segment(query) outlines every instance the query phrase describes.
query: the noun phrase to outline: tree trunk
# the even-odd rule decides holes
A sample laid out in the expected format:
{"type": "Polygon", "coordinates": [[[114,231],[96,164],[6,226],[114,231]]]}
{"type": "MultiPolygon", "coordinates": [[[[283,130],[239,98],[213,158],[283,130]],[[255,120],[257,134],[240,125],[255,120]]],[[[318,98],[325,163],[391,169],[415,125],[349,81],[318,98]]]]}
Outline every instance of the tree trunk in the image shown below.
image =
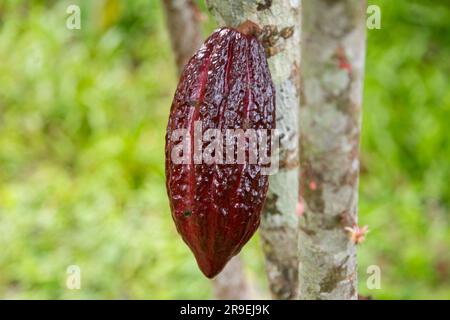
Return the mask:
{"type": "Polygon", "coordinates": [[[192,55],[195,53],[202,43],[202,39],[201,26],[199,22],[200,12],[193,0],[162,0],[165,11],[168,30],[170,34],[171,43],[175,58],[177,67],[180,73],[192,55]]]}
{"type": "MultiPolygon", "coordinates": [[[[177,69],[179,75],[183,70],[184,66],[201,45],[203,41],[202,39],[200,19],[201,13],[193,0],[162,0],[166,14],[167,25],[171,40],[172,47],[176,60],[177,69]]],[[[212,281],[213,289],[216,299],[248,299],[257,298],[256,291],[248,282],[245,275],[242,261],[238,255],[232,259],[218,276],[212,281]]]]}
{"type": "Polygon", "coordinates": [[[221,273],[213,279],[214,297],[219,300],[239,300],[258,299],[259,297],[256,291],[250,285],[245,276],[243,263],[239,256],[234,256],[228,263],[221,273]]]}
{"type": "Polygon", "coordinates": [[[298,177],[299,173],[298,146],[299,81],[300,49],[300,0],[237,0],[233,1],[213,0],[207,0],[208,7],[215,17],[219,25],[236,26],[248,19],[258,24],[263,30],[262,42],[266,49],[271,73],[276,89],[277,129],[281,131],[279,172],[270,177],[269,191],[260,229],[266,265],[267,274],[273,298],[278,299],[291,299],[296,298],[297,286],[297,223],[296,208],[298,196],[298,177]]]}
{"type": "Polygon", "coordinates": [[[357,226],[357,211],[359,164],[359,144],[365,46],[365,20],[366,2],[359,0],[305,0],[303,5],[302,56],[302,94],[300,118],[301,138],[300,156],[301,162],[301,201],[304,207],[304,213],[299,222],[299,291],[300,299],[357,299],[357,267],[355,246],[345,228],[357,226]]]}

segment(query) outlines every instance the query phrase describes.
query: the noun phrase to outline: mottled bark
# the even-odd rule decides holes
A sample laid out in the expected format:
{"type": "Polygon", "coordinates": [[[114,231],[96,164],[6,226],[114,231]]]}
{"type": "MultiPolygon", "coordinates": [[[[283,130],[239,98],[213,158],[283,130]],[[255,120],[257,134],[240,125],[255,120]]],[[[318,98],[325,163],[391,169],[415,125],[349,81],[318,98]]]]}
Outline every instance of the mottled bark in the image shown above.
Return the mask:
{"type": "Polygon", "coordinates": [[[301,200],[305,211],[299,222],[299,299],[357,299],[357,289],[356,250],[345,228],[354,226],[357,222],[358,179],[359,173],[359,142],[365,46],[365,16],[366,2],[359,0],[305,0],[303,4],[302,57],[302,93],[300,119],[301,137],[300,155],[301,163],[301,200]]]}
{"type": "Polygon", "coordinates": [[[270,177],[269,193],[267,197],[265,211],[262,217],[260,230],[266,262],[266,269],[273,298],[278,299],[292,299],[296,297],[297,287],[297,224],[296,207],[298,195],[298,129],[299,95],[300,33],[300,0],[243,0],[237,1],[207,0],[208,7],[216,19],[219,25],[236,26],[248,19],[258,24],[264,30],[261,39],[266,49],[272,77],[276,88],[277,128],[281,131],[279,172],[270,177]]]}
{"type": "Polygon", "coordinates": [[[193,0],[162,0],[166,15],[166,20],[172,46],[175,57],[176,63],[179,73],[183,70],[184,66],[193,54],[199,48],[202,43],[202,38],[201,27],[199,23],[200,16],[200,12],[193,0]]]}
{"type": "MultiPolygon", "coordinates": [[[[193,0],[162,0],[166,14],[167,24],[173,51],[175,56],[178,73],[180,74],[188,61],[201,45],[203,41],[201,33],[201,22],[200,24],[201,12],[193,0]]],[[[231,260],[220,274],[212,281],[213,289],[216,299],[250,299],[255,298],[253,288],[248,282],[245,276],[243,264],[239,256],[231,260]]]]}

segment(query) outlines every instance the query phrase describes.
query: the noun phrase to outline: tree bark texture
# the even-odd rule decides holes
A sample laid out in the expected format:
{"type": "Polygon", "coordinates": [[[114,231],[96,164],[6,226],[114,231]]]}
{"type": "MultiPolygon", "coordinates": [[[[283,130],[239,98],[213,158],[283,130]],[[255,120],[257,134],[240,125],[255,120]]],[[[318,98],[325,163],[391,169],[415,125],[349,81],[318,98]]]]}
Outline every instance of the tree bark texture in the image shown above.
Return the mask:
{"type": "Polygon", "coordinates": [[[294,299],[297,295],[297,270],[298,266],[297,253],[297,223],[296,208],[298,196],[298,177],[299,173],[298,140],[299,89],[300,41],[300,0],[237,0],[233,1],[215,0],[206,0],[209,9],[215,17],[219,25],[224,25],[236,27],[247,19],[253,21],[263,29],[261,40],[266,49],[271,73],[276,90],[277,128],[281,133],[279,153],[280,157],[278,173],[270,176],[269,190],[260,229],[266,265],[266,269],[272,296],[276,299],[294,299]]]}
{"type": "MultiPolygon", "coordinates": [[[[166,14],[167,25],[170,36],[172,47],[176,60],[178,75],[182,72],[186,63],[202,44],[201,25],[199,17],[201,13],[193,0],[162,0],[166,14]]],[[[214,294],[216,299],[236,299],[240,300],[257,298],[256,291],[247,280],[245,275],[243,263],[239,256],[235,256],[227,265],[224,269],[212,282],[214,294]]]]}
{"type": "Polygon", "coordinates": [[[300,142],[301,184],[300,191],[304,212],[299,222],[299,299],[357,299],[357,273],[356,250],[345,228],[355,226],[357,222],[357,212],[359,165],[359,145],[365,50],[365,22],[366,2],[359,0],[304,0],[303,6],[302,53],[302,89],[300,119],[300,142]]]}
{"type": "Polygon", "coordinates": [[[199,22],[200,16],[200,12],[195,3],[194,0],[162,0],[166,15],[166,21],[170,36],[171,43],[179,73],[182,71],[186,63],[202,44],[202,39],[201,26],[199,22]]]}

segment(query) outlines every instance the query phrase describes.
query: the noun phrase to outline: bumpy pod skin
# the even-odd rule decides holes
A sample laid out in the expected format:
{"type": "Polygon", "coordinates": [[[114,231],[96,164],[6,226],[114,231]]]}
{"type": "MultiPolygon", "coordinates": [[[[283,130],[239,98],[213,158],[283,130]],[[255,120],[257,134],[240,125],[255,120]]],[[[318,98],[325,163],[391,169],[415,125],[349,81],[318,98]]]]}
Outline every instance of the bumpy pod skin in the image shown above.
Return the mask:
{"type": "MultiPolygon", "coordinates": [[[[249,163],[248,140],[246,147],[246,160],[244,164],[238,163],[226,164],[224,151],[223,164],[195,163],[194,137],[195,123],[201,121],[203,134],[210,128],[221,130],[224,136],[227,129],[264,129],[269,130],[275,128],[275,92],[263,47],[254,36],[241,33],[236,29],[222,28],[215,31],[190,60],[182,73],[171,108],[166,135],[166,184],[173,219],[181,236],[193,252],[201,270],[208,278],[212,278],[219,273],[230,259],[236,255],[257,230],[268,187],[268,176],[261,173],[262,165],[249,163]],[[189,162],[180,164],[174,162],[171,156],[178,141],[171,134],[177,129],[185,129],[190,135],[189,162]]],[[[270,136],[266,145],[270,156],[270,136]]]]}

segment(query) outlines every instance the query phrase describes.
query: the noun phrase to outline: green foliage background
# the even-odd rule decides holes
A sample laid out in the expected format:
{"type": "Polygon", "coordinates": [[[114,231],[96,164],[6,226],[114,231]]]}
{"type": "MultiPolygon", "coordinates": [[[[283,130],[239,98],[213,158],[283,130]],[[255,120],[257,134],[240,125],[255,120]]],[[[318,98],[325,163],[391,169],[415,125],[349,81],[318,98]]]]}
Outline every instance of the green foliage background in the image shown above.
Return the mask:
{"type": "MultiPolygon", "coordinates": [[[[0,7],[0,298],[104,298],[108,299],[127,298],[212,298],[210,282],[201,275],[192,256],[177,234],[170,216],[165,188],[163,157],[165,126],[177,79],[161,6],[158,0],[38,1],[2,0],[0,7]],[[79,4],[82,10],[82,30],[69,30],[65,28],[68,4],[79,4]],[[82,271],[82,290],[66,290],[66,270],[69,265],[79,265],[82,271]]],[[[379,299],[450,298],[450,147],[448,129],[450,122],[450,5],[447,0],[435,1],[380,0],[370,2],[382,8],[382,30],[368,30],[368,44],[362,140],[362,170],[360,186],[360,223],[369,225],[371,231],[366,242],[359,248],[359,277],[361,293],[379,299]],[[382,270],[382,289],[369,291],[366,286],[366,267],[377,264],[382,270]]],[[[264,291],[266,286],[258,236],[242,251],[248,273],[264,291]]],[[[205,25],[205,36],[216,26],[211,18],[205,25]]]]}

